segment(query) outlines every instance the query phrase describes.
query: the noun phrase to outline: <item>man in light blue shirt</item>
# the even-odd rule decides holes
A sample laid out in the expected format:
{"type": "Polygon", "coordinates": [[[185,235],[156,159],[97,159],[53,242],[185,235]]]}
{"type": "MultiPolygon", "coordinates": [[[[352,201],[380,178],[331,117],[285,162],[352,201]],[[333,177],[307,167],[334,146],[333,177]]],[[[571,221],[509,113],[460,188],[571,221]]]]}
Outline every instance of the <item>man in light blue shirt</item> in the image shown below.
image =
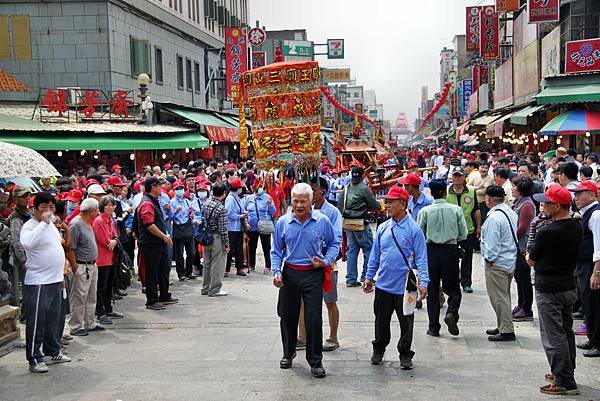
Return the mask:
{"type": "Polygon", "coordinates": [[[497,328],[485,331],[489,335],[488,341],[516,341],[515,337],[511,309],[511,282],[514,275],[517,257],[516,231],[518,220],[517,214],[504,203],[505,195],[504,189],[499,186],[493,185],[486,188],[486,204],[490,209],[482,229],[481,242],[481,249],[482,263],[485,269],[486,285],[489,298],[497,318],[497,328]]]}
{"type": "Polygon", "coordinates": [[[425,207],[432,204],[433,200],[422,192],[421,186],[424,181],[418,175],[410,173],[398,183],[404,185],[409,197],[407,208],[411,218],[415,221],[417,221],[417,217],[420,210],[425,207]]]}
{"type": "Polygon", "coordinates": [[[402,369],[412,369],[413,365],[412,360],[414,353],[411,348],[413,334],[414,314],[404,315],[403,303],[411,301],[405,298],[405,291],[419,291],[421,299],[426,296],[429,279],[426,245],[424,235],[417,223],[406,215],[406,208],[409,195],[404,188],[393,186],[385,197],[386,210],[391,218],[380,225],[377,230],[370,256],[363,289],[365,293],[372,292],[375,284],[375,298],[374,302],[375,320],[375,339],[373,343],[373,354],[370,362],[374,365],[378,365],[382,363],[385,350],[391,339],[390,327],[391,317],[395,310],[399,321],[401,335],[397,346],[402,369]],[[417,282],[416,277],[410,268],[412,259],[416,265],[420,281],[417,282]],[[374,279],[375,275],[379,277],[374,285],[374,279]]]}
{"type": "Polygon", "coordinates": [[[324,287],[331,287],[330,266],[336,259],[340,248],[337,237],[331,224],[325,215],[312,209],[313,191],[308,184],[298,183],[291,190],[292,211],[281,217],[276,224],[271,253],[272,272],[274,285],[279,288],[278,313],[281,320],[281,332],[283,347],[283,357],[280,362],[280,368],[285,369],[291,368],[297,345],[298,324],[301,300],[304,304],[304,318],[306,325],[307,343],[306,356],[314,378],[324,378],[326,373],[322,365],[322,303],[324,287]]]}
{"type": "Polygon", "coordinates": [[[192,266],[195,255],[194,231],[192,222],[193,218],[193,209],[189,200],[184,197],[185,193],[185,184],[181,181],[176,181],[173,187],[176,196],[169,202],[171,211],[173,218],[173,257],[176,263],[176,269],[179,280],[184,281],[195,279],[192,266]],[[184,265],[184,249],[186,256],[184,265]]]}
{"type": "Polygon", "coordinates": [[[240,194],[243,188],[243,184],[238,178],[234,178],[229,183],[230,187],[230,191],[225,200],[225,207],[227,210],[227,219],[228,233],[230,244],[230,251],[227,257],[227,261],[225,274],[226,278],[229,274],[233,258],[235,258],[236,274],[240,276],[247,276],[247,270],[244,266],[243,243],[243,229],[242,225],[246,223],[246,218],[248,214],[245,207],[245,201],[240,198],[240,194]]]}

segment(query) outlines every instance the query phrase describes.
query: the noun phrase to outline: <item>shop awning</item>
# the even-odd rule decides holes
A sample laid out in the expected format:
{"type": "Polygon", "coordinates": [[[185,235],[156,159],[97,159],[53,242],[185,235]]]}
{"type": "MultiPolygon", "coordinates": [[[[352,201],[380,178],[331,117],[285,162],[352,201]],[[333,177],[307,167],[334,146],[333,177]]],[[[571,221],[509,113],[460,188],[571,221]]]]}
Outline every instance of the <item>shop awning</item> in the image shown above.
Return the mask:
{"type": "Polygon", "coordinates": [[[540,105],[544,104],[563,103],[592,102],[600,102],[600,83],[588,83],[590,84],[574,85],[570,85],[547,87],[544,89],[536,96],[537,102],[540,105]]]}
{"type": "Polygon", "coordinates": [[[481,125],[486,126],[490,124],[502,116],[498,115],[485,115],[471,121],[470,125],[481,125]]]}
{"type": "Polygon", "coordinates": [[[190,110],[171,107],[165,107],[162,109],[180,116],[201,126],[208,126],[239,129],[238,125],[237,125],[232,118],[228,123],[229,116],[223,115],[217,116],[216,114],[203,110],[190,110]]]}
{"type": "Polygon", "coordinates": [[[238,129],[215,126],[206,125],[205,128],[207,136],[210,141],[217,142],[240,142],[240,134],[238,129]]]}
{"type": "Polygon", "coordinates": [[[521,110],[515,112],[510,116],[510,120],[511,124],[527,126],[527,118],[531,116],[538,111],[544,108],[544,105],[537,105],[535,106],[528,106],[521,110]]]}
{"type": "Polygon", "coordinates": [[[508,113],[497,119],[490,124],[487,125],[486,128],[487,137],[490,138],[497,137],[501,137],[503,132],[504,122],[511,117],[512,113],[508,113]]]}
{"type": "Polygon", "coordinates": [[[23,146],[36,150],[65,150],[74,151],[95,149],[106,150],[141,150],[164,149],[201,149],[209,147],[209,141],[197,131],[184,131],[179,133],[135,135],[81,134],[77,135],[53,134],[31,136],[27,135],[0,135],[0,141],[23,146]]]}

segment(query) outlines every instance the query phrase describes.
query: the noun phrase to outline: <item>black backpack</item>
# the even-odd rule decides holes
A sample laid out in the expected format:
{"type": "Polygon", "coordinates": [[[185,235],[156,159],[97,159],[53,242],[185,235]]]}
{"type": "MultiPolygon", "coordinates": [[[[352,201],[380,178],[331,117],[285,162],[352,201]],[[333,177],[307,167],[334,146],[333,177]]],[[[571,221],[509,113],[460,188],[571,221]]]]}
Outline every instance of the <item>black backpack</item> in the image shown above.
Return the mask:
{"type": "Polygon", "coordinates": [[[203,212],[201,215],[200,223],[194,236],[196,240],[200,245],[205,246],[214,244],[214,236],[210,228],[209,220],[213,213],[216,208],[213,208],[209,215],[205,218],[203,212]]]}
{"type": "Polygon", "coordinates": [[[115,249],[116,253],[116,258],[117,262],[116,267],[116,272],[114,278],[116,287],[121,290],[127,289],[132,283],[135,272],[132,261],[127,253],[123,249],[120,242],[115,249]]]}

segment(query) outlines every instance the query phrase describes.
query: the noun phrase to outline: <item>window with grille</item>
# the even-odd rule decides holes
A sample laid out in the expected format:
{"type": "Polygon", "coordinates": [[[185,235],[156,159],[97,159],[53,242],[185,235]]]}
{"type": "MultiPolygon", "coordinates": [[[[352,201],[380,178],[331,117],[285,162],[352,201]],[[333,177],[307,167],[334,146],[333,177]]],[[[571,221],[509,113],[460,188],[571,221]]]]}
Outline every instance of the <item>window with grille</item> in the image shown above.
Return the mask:
{"type": "Polygon", "coordinates": [[[156,83],[158,84],[162,84],[163,82],[163,56],[162,49],[158,47],[155,47],[155,61],[156,79],[156,83]]]}
{"type": "Polygon", "coordinates": [[[177,54],[176,58],[177,78],[177,84],[179,89],[183,91],[184,85],[184,72],[183,57],[177,54]]]}
{"type": "Polygon", "coordinates": [[[131,72],[132,76],[137,77],[140,73],[145,73],[151,76],[152,74],[151,62],[150,43],[148,40],[143,40],[130,37],[130,45],[131,67],[131,72]]]}

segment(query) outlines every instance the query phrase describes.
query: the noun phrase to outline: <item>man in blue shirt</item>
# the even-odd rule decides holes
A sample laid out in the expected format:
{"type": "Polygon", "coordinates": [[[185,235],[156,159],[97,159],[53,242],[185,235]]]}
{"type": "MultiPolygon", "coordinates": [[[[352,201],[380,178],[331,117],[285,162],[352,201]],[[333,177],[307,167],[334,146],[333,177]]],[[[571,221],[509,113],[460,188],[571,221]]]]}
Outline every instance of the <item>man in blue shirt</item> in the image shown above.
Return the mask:
{"type": "Polygon", "coordinates": [[[374,276],[378,276],[375,286],[375,298],[374,302],[375,320],[375,339],[373,343],[373,354],[370,362],[374,365],[382,364],[384,354],[391,337],[390,328],[391,317],[394,311],[399,319],[401,336],[397,346],[402,369],[412,369],[413,365],[412,360],[414,353],[411,348],[413,334],[414,314],[404,315],[403,303],[411,301],[404,299],[406,290],[417,291],[417,286],[421,299],[427,295],[427,286],[429,281],[427,255],[424,235],[417,223],[405,214],[409,195],[405,189],[396,186],[391,188],[385,198],[386,211],[392,217],[380,225],[377,230],[370,256],[363,289],[365,293],[373,292],[374,276]],[[416,277],[410,267],[412,259],[416,265],[420,282],[416,282],[416,277]]]}
{"type": "Polygon", "coordinates": [[[193,210],[190,201],[184,197],[185,193],[185,184],[181,181],[176,181],[173,187],[176,196],[170,200],[171,211],[173,215],[173,257],[176,263],[176,269],[178,277],[180,281],[186,281],[195,278],[192,273],[192,266],[195,255],[194,231],[192,223],[193,215],[193,210]],[[186,256],[184,266],[184,248],[186,256]]]}
{"type": "Polygon", "coordinates": [[[321,378],[325,377],[326,373],[322,365],[322,307],[323,289],[331,290],[331,265],[336,259],[340,249],[338,237],[326,216],[319,212],[312,210],[312,189],[308,184],[298,183],[291,190],[292,210],[278,220],[273,237],[271,256],[273,283],[279,288],[278,309],[283,347],[283,357],[280,362],[280,369],[291,369],[296,348],[301,300],[304,304],[304,318],[306,326],[307,342],[306,358],[311,368],[312,377],[321,378]]]}
{"type": "Polygon", "coordinates": [[[431,205],[433,201],[421,191],[422,179],[418,175],[410,173],[398,183],[404,185],[409,197],[407,208],[411,218],[416,222],[419,211],[426,206],[431,205]]]}
{"type": "Polygon", "coordinates": [[[245,203],[239,196],[242,191],[243,187],[242,181],[236,178],[229,181],[230,189],[225,201],[225,207],[228,213],[227,218],[228,233],[230,245],[230,251],[227,257],[225,276],[228,276],[232,262],[232,258],[235,258],[236,274],[240,276],[247,276],[246,270],[243,266],[244,259],[243,250],[243,230],[248,213],[245,209],[245,203]]]}

